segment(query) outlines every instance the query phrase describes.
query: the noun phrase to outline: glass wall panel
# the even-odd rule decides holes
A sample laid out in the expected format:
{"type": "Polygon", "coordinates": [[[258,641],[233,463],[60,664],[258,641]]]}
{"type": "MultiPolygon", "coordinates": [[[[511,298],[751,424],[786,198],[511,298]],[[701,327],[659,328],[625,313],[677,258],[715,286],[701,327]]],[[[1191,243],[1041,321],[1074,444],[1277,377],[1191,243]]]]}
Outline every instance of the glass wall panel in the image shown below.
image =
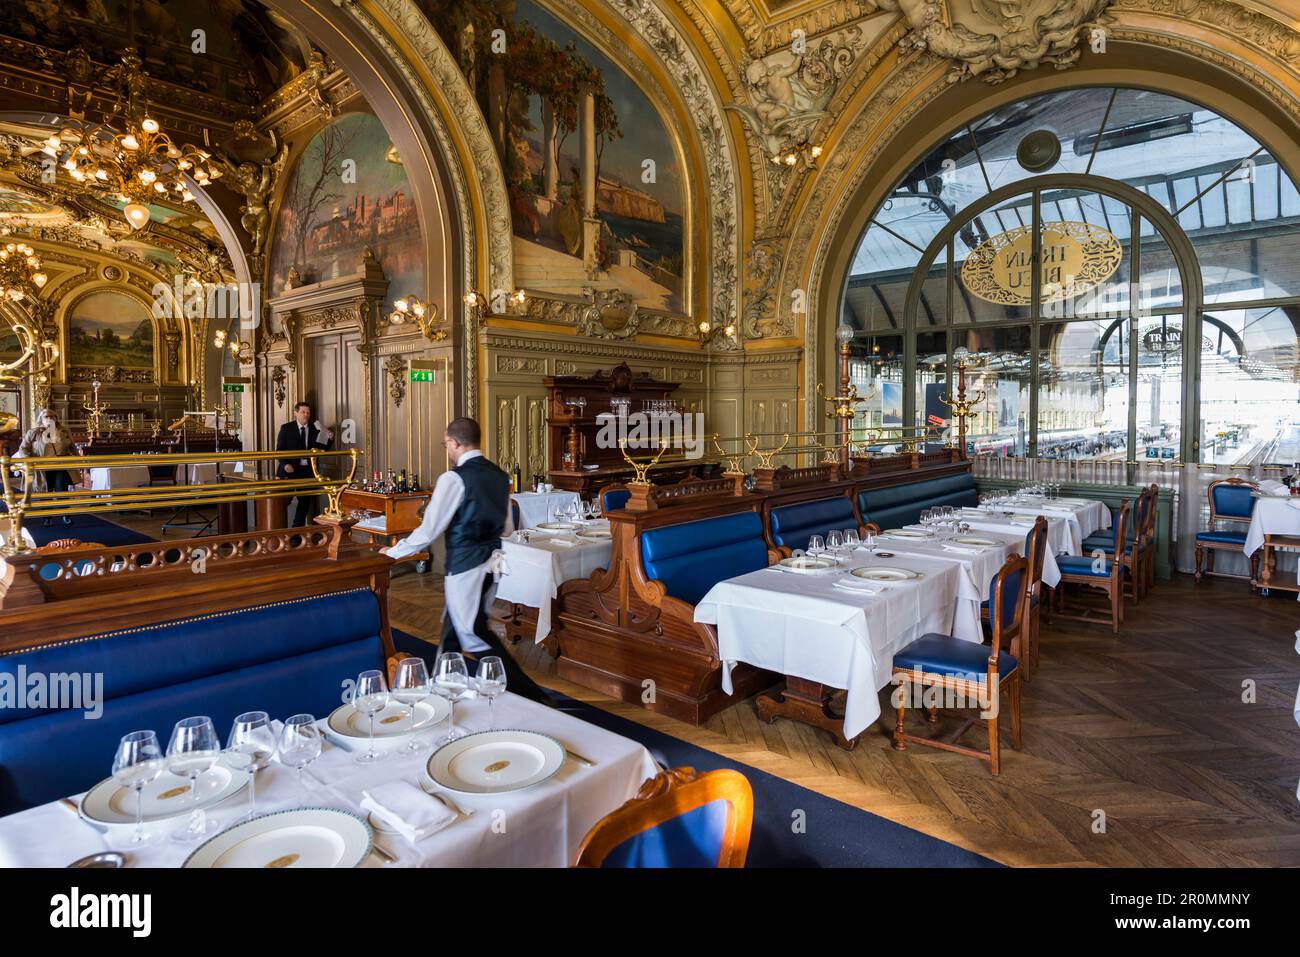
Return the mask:
{"type": "Polygon", "coordinates": [[[1140,318],[1137,325],[1138,345],[1136,423],[1137,449],[1136,458],[1140,461],[1181,461],[1182,405],[1183,372],[1182,365],[1183,317],[1178,314],[1140,318]]]}
{"type": "Polygon", "coordinates": [[[964,347],[968,350],[966,383],[968,396],[983,391],[986,397],[978,405],[974,416],[967,424],[968,446],[973,441],[975,454],[1005,456],[1024,456],[1028,449],[1031,381],[1030,326],[973,329],[954,333],[954,349],[964,347]]]}
{"type": "Polygon", "coordinates": [[[999,205],[976,216],[958,230],[953,246],[955,291],[952,313],[954,323],[1003,322],[1028,318],[1033,269],[1032,256],[1032,194],[1027,194],[999,205]]]}
{"type": "Polygon", "coordinates": [[[926,332],[917,335],[915,389],[915,412],[913,424],[917,430],[915,434],[923,438],[928,447],[937,448],[943,446],[949,417],[947,408],[939,398],[948,392],[947,355],[947,334],[943,332],[926,332]]]}
{"type": "Polygon", "coordinates": [[[1096,458],[1127,461],[1127,437],[1129,413],[1129,320],[1108,319],[1045,324],[1040,329],[1038,408],[1038,454],[1040,458],[1096,458]]]}
{"type": "Polygon", "coordinates": [[[904,360],[904,338],[900,335],[869,335],[856,337],[851,346],[852,353],[851,368],[860,363],[861,372],[857,382],[859,395],[872,397],[858,406],[859,414],[853,421],[853,436],[855,441],[866,441],[869,431],[885,428],[885,419],[889,417],[892,428],[897,429],[902,425],[902,391],[904,360]],[[886,393],[891,397],[892,407],[887,410],[883,400],[886,393]]]}
{"type": "Polygon", "coordinates": [[[1228,465],[1291,465],[1300,461],[1300,360],[1296,343],[1300,342],[1300,304],[1281,307],[1231,310],[1207,308],[1202,326],[1200,392],[1200,461],[1228,465]]]}
{"type": "Polygon", "coordinates": [[[1129,206],[1098,193],[1080,190],[1056,190],[1043,193],[1040,203],[1042,222],[1042,316],[1049,319],[1066,319],[1091,316],[1125,316],[1130,314],[1130,289],[1132,212],[1129,206]]]}

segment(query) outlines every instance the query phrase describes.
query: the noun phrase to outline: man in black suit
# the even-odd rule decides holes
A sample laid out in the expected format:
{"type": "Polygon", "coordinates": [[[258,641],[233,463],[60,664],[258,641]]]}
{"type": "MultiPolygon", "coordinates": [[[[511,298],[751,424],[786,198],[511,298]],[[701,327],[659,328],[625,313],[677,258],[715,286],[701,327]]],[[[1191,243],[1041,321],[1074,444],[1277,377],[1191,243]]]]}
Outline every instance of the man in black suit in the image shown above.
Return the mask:
{"type": "MultiPolygon", "coordinates": [[[[294,419],[280,426],[275,451],[303,451],[311,449],[328,450],[332,447],[333,434],[331,430],[321,430],[318,423],[311,423],[312,409],[308,403],[299,401],[294,407],[294,419]]],[[[279,460],[276,475],[279,479],[310,478],[314,475],[310,460],[303,458],[289,458],[279,460]]],[[[293,498],[294,512],[290,527],[302,527],[306,525],[309,514],[313,516],[319,512],[319,496],[298,495],[293,498]]]]}

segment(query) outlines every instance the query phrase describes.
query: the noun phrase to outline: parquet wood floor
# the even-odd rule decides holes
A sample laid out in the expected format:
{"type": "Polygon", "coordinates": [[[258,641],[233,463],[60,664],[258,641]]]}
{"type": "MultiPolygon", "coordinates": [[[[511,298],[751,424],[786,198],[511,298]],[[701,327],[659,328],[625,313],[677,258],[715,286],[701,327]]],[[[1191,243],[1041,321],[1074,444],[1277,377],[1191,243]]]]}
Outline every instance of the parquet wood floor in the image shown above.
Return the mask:
{"type": "MultiPolygon", "coordinates": [[[[1003,749],[1003,772],[995,779],[980,761],[919,746],[896,753],[889,744],[893,713],[882,691],[884,720],[867,729],[855,751],[843,752],[826,733],[786,720],[767,726],[756,717],[752,701],[740,701],[699,728],[610,699],[556,677],[549,654],[526,641],[515,647],[516,656],[538,682],[621,716],[1010,865],[1055,866],[1300,866],[1300,731],[1293,716],[1300,671],[1295,632],[1300,625],[1300,604],[1285,597],[1255,598],[1242,583],[1215,578],[1197,587],[1188,576],[1176,576],[1130,612],[1118,639],[1102,626],[1057,621],[1042,627],[1041,665],[1023,695],[1024,750],[1003,749]]],[[[402,570],[393,579],[391,610],[394,625],[420,638],[435,639],[441,615],[441,579],[402,570]]],[[[959,718],[943,716],[936,732],[954,730],[959,718]]],[[[983,747],[983,731],[971,731],[969,740],[983,747]]],[[[919,711],[910,725],[926,734],[919,711]]]]}

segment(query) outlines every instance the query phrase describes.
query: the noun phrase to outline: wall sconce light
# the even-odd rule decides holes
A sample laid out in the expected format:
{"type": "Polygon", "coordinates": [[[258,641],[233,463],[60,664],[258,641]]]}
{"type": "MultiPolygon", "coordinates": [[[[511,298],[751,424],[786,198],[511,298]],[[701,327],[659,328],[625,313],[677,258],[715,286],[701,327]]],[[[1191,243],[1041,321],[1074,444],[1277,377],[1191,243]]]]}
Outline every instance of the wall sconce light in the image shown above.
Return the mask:
{"type": "Polygon", "coordinates": [[[779,166],[794,167],[802,162],[804,168],[810,169],[815,167],[817,161],[824,149],[819,145],[813,145],[806,142],[802,142],[785,147],[771,157],[772,164],[779,166]]]}
{"type": "Polygon", "coordinates": [[[503,315],[524,305],[527,300],[527,295],[521,287],[508,294],[503,290],[495,290],[491,297],[477,290],[471,290],[464,295],[464,303],[475,312],[476,318],[481,318],[484,313],[490,311],[491,314],[503,315]]]}
{"type": "Polygon", "coordinates": [[[417,323],[421,332],[429,341],[436,342],[447,338],[446,328],[435,326],[438,311],[436,305],[425,302],[414,295],[408,295],[394,301],[394,310],[388,316],[389,325],[402,325],[410,321],[417,323]]]}
{"type": "Polygon", "coordinates": [[[701,319],[697,325],[697,334],[702,346],[706,345],[716,339],[721,338],[735,340],[736,328],[735,323],[730,323],[720,326],[716,326],[706,319],[701,319]]]}

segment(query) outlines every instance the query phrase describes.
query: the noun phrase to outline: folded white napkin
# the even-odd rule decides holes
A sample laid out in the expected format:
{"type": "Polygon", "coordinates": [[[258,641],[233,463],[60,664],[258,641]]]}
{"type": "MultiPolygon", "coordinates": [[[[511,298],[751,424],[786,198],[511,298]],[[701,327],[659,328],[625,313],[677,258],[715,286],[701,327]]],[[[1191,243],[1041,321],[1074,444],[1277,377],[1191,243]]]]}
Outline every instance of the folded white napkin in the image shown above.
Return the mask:
{"type": "Polygon", "coordinates": [[[942,547],[945,550],[964,554],[977,555],[982,553],[985,549],[981,547],[971,546],[965,546],[945,543],[942,547]]]}
{"type": "Polygon", "coordinates": [[[882,586],[874,585],[860,579],[853,579],[853,583],[846,579],[841,579],[832,583],[835,588],[845,591],[861,594],[876,595],[885,590],[882,586]],[[856,583],[861,581],[861,585],[856,583]]]}
{"type": "Polygon", "coordinates": [[[360,807],[371,814],[382,824],[392,829],[412,844],[436,832],[454,821],[458,816],[440,801],[428,794],[416,785],[402,779],[397,779],[363,790],[360,807]]]}
{"type": "Polygon", "coordinates": [[[1258,483],[1260,491],[1264,494],[1274,496],[1286,496],[1290,495],[1290,489],[1282,482],[1275,480],[1263,480],[1258,483]]]}
{"type": "Polygon", "coordinates": [[[558,536],[552,536],[547,540],[547,544],[568,547],[575,546],[580,543],[574,538],[569,538],[558,536]]]}

